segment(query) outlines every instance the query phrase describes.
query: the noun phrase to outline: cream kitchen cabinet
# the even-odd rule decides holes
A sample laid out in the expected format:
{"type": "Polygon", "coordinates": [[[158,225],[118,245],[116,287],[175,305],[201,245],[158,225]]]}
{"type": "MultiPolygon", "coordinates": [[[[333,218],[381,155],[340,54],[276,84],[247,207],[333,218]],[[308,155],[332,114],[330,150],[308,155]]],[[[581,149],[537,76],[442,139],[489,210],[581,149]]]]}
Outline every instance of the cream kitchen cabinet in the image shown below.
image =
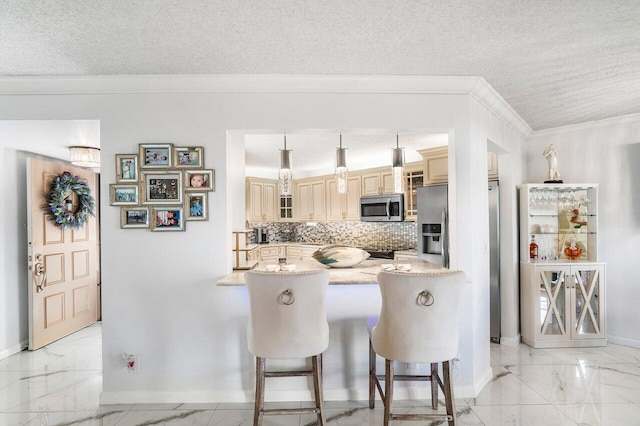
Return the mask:
{"type": "Polygon", "coordinates": [[[326,183],[325,179],[305,179],[294,182],[294,219],[302,221],[321,221],[326,220],[326,183]]]}
{"type": "Polygon", "coordinates": [[[360,218],[360,211],[359,203],[361,192],[361,176],[355,176],[353,177],[349,176],[347,180],[347,194],[338,194],[337,189],[336,178],[327,180],[327,192],[326,196],[327,202],[327,219],[330,220],[358,221],[360,218]]]}
{"type": "Polygon", "coordinates": [[[277,263],[279,258],[283,258],[286,257],[286,245],[270,245],[266,246],[260,246],[260,261],[272,261],[277,263]]]}
{"type": "Polygon", "coordinates": [[[311,260],[313,253],[318,250],[321,246],[297,245],[291,245],[287,244],[286,253],[287,263],[294,263],[297,261],[307,261],[311,260]]]}
{"type": "Polygon", "coordinates": [[[405,194],[404,198],[405,204],[405,221],[413,221],[417,220],[417,188],[424,186],[424,176],[422,163],[410,163],[405,166],[405,194]]]}
{"type": "Polygon", "coordinates": [[[246,181],[246,219],[251,222],[255,222],[274,221],[278,219],[278,182],[273,180],[254,178],[248,178],[246,181]]]}
{"type": "Polygon", "coordinates": [[[521,325],[522,341],[531,347],[538,348],[606,346],[605,311],[605,265],[601,263],[521,263],[521,325]]]}
{"type": "Polygon", "coordinates": [[[362,196],[394,193],[393,177],[390,166],[386,168],[374,169],[363,171],[361,176],[362,180],[362,196]]]}
{"type": "Polygon", "coordinates": [[[290,195],[280,195],[279,199],[280,203],[279,206],[279,217],[280,221],[293,221],[293,197],[290,195]]]}
{"type": "MultiPolygon", "coordinates": [[[[438,185],[448,183],[448,146],[432,148],[417,151],[423,156],[424,186],[438,185]]],[[[487,152],[488,161],[487,159],[488,180],[498,180],[498,158],[495,153],[487,152]]]]}

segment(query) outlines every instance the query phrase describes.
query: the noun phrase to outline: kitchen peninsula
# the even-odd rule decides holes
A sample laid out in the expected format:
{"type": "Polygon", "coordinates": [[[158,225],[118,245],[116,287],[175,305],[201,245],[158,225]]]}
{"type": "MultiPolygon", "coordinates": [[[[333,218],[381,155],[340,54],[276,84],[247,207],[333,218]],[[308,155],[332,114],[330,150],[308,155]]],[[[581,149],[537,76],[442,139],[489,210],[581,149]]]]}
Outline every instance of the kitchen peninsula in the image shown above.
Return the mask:
{"type": "MultiPolygon", "coordinates": [[[[447,271],[445,268],[426,261],[416,259],[408,260],[403,260],[399,262],[388,259],[367,259],[360,263],[351,267],[345,268],[332,268],[322,264],[314,260],[305,260],[294,263],[296,267],[296,271],[307,271],[317,269],[328,269],[330,276],[329,285],[346,285],[369,284],[377,284],[377,275],[382,269],[384,265],[409,265],[411,272],[432,272],[447,271]]],[[[219,286],[235,286],[244,285],[244,272],[240,271],[235,271],[219,279],[216,284],[219,286]]],[[[274,262],[259,262],[255,269],[260,270],[267,270],[267,264],[274,264],[274,262]]]]}

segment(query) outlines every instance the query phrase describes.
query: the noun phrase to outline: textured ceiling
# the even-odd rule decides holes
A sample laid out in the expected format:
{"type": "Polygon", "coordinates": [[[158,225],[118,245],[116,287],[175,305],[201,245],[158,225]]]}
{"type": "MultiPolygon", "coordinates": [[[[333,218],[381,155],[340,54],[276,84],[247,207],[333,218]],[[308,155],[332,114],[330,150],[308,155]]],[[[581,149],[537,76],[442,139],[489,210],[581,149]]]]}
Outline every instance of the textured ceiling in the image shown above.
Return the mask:
{"type": "Polygon", "coordinates": [[[534,129],[538,130],[640,112],[640,1],[556,1],[454,0],[440,1],[382,0],[341,1],[281,0],[246,1],[210,0],[108,0],[0,0],[0,75],[223,74],[416,75],[483,76],[534,129]]]}

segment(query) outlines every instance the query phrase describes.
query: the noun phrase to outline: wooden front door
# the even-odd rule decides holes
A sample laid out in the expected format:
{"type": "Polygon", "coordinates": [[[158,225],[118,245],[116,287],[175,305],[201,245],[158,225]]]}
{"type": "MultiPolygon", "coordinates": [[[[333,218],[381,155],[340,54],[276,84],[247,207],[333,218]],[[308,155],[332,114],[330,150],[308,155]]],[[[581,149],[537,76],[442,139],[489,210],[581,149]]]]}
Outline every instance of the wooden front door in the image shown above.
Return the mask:
{"type": "MultiPolygon", "coordinates": [[[[100,281],[99,258],[98,222],[97,217],[90,218],[81,229],[62,229],[49,218],[45,210],[46,200],[52,181],[64,172],[68,172],[85,180],[91,188],[91,192],[96,202],[96,217],[98,206],[98,194],[97,175],[92,171],[64,164],[29,158],[28,173],[30,180],[28,184],[28,235],[30,283],[28,292],[29,300],[29,350],[35,350],[97,321],[98,312],[98,288],[100,281]]],[[[70,194],[74,209],[78,209],[78,197],[70,194]]]]}

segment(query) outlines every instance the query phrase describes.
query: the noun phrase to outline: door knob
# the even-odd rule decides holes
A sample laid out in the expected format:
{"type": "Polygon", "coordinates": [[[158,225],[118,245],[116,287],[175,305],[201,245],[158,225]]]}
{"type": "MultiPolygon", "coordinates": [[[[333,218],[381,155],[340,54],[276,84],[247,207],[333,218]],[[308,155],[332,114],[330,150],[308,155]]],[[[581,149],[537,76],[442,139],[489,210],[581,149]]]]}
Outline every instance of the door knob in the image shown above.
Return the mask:
{"type": "Polygon", "coordinates": [[[43,259],[41,254],[37,254],[35,258],[37,263],[34,266],[34,271],[36,286],[36,290],[38,293],[43,291],[43,287],[46,280],[46,270],[42,261],[43,259]]]}

